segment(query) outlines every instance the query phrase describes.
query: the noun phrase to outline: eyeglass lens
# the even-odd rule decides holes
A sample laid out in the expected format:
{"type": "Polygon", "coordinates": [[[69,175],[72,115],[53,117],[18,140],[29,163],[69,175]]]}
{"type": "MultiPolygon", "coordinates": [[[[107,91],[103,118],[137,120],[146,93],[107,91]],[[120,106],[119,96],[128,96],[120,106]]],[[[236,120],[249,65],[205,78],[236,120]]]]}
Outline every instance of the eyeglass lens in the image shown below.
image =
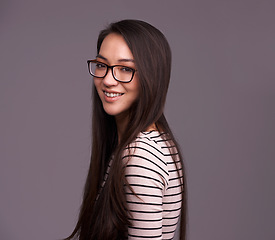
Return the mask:
{"type": "MultiPolygon", "coordinates": [[[[116,80],[123,81],[128,82],[126,81],[131,81],[132,77],[133,77],[134,71],[133,69],[125,66],[114,66],[112,70],[113,70],[113,75],[116,80]]],[[[90,71],[93,76],[96,77],[102,78],[105,77],[109,67],[106,65],[102,63],[96,62],[89,62],[90,71]]]]}

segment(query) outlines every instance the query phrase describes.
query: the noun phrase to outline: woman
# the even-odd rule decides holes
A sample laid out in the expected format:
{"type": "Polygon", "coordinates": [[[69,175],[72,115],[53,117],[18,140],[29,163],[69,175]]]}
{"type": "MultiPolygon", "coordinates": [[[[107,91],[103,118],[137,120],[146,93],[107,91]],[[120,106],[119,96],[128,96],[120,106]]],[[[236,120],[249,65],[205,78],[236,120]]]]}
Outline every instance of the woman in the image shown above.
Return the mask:
{"type": "Polygon", "coordinates": [[[97,55],[95,60],[88,60],[89,70],[94,79],[93,98],[93,135],[91,161],[84,192],[83,200],[77,224],[72,234],[66,239],[73,239],[78,236],[80,240],[100,239],[172,239],[181,214],[181,239],[185,239],[186,194],[184,190],[185,184],[184,180],[182,158],[177,144],[163,114],[164,106],[170,78],[171,62],[171,53],[169,45],[163,34],[150,24],[136,20],[123,20],[110,25],[99,34],[97,45],[97,55]]]}

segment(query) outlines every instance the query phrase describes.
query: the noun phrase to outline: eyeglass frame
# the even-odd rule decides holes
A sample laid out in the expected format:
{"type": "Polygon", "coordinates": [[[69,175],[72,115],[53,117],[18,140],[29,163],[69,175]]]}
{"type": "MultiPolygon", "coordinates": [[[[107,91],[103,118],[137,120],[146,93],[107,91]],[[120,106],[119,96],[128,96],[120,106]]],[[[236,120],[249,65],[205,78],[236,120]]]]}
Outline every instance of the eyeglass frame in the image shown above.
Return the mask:
{"type": "Polygon", "coordinates": [[[137,70],[131,67],[130,67],[123,65],[114,65],[110,66],[105,63],[98,61],[95,59],[93,60],[87,60],[88,68],[89,72],[93,77],[100,78],[105,78],[108,73],[109,69],[111,69],[112,75],[115,80],[119,82],[126,83],[128,83],[132,81],[135,73],[137,70]],[[124,81],[120,80],[115,77],[113,69],[115,68],[113,67],[118,67],[118,66],[122,67],[126,67],[132,70],[133,70],[131,79],[128,81],[124,81]],[[99,63],[105,65],[107,68],[105,75],[101,77],[96,76],[93,74],[92,73],[90,69],[90,63],[99,63]]]}

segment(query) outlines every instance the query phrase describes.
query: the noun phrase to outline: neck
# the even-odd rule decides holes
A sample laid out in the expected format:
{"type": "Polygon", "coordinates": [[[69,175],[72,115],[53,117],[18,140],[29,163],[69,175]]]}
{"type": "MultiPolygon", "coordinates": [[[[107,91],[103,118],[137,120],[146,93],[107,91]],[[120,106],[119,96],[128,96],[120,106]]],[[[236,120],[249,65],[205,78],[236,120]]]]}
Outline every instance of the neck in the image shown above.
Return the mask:
{"type": "MultiPolygon", "coordinates": [[[[120,142],[122,137],[126,129],[128,122],[128,116],[123,116],[119,115],[121,116],[116,116],[115,118],[117,127],[118,139],[119,144],[120,142]]],[[[152,124],[146,129],[144,130],[147,131],[152,131],[157,130],[156,124],[154,123],[152,124]]]]}
{"type": "Polygon", "coordinates": [[[151,124],[146,130],[147,132],[154,131],[158,130],[155,123],[151,124]]]}
{"type": "Polygon", "coordinates": [[[118,141],[120,144],[121,136],[122,138],[124,132],[125,132],[126,127],[128,123],[128,117],[126,116],[122,116],[120,115],[115,117],[117,128],[118,137],[118,141]]]}

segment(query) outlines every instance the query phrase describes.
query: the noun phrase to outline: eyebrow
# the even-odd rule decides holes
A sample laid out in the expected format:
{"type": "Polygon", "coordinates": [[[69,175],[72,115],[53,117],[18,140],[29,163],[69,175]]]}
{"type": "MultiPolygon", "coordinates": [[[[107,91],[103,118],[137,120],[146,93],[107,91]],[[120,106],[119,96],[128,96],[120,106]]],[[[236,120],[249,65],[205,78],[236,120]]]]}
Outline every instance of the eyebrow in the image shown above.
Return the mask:
{"type": "MultiPolygon", "coordinates": [[[[132,63],[136,62],[132,59],[128,59],[127,58],[123,59],[119,59],[118,62],[134,62],[132,63]]],[[[99,54],[95,57],[98,58],[100,58],[106,61],[108,61],[107,58],[103,57],[103,56],[99,54]]]]}
{"type": "Polygon", "coordinates": [[[97,54],[96,58],[100,58],[106,61],[107,61],[107,58],[106,58],[99,54],[97,54]]]}

